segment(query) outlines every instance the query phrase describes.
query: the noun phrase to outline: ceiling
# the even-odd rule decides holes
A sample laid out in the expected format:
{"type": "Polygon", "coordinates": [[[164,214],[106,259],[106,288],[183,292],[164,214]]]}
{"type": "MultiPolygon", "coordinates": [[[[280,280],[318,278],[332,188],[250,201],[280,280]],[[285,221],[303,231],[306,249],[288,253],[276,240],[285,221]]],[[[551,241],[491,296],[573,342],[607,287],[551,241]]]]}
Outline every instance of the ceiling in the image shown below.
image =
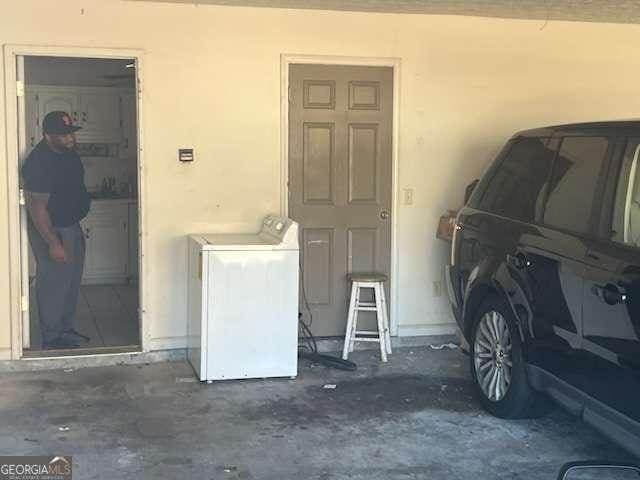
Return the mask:
{"type": "Polygon", "coordinates": [[[206,4],[282,8],[334,10],[394,13],[432,14],[460,15],[526,19],[619,23],[640,23],[640,1],[636,0],[297,0],[296,0],[151,0],[155,1],[201,5],[206,4]]]}

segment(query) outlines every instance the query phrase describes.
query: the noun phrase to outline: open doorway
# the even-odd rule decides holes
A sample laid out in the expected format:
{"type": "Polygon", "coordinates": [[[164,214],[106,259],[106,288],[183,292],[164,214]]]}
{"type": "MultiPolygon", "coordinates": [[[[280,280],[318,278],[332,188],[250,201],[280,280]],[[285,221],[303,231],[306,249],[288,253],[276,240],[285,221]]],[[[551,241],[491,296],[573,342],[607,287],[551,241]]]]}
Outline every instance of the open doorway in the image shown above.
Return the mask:
{"type": "Polygon", "coordinates": [[[18,57],[18,74],[24,85],[23,103],[18,108],[19,117],[20,185],[24,193],[25,207],[21,209],[21,238],[23,301],[27,300],[28,308],[23,308],[22,327],[22,347],[24,357],[71,355],[140,350],[139,285],[139,225],[137,109],[137,79],[135,59],[117,59],[41,56],[18,57]],[[53,233],[58,237],[65,253],[65,268],[51,256],[50,244],[42,230],[33,199],[53,188],[49,193],[47,208],[53,233]],[[61,149],[52,144],[52,136],[57,135],[56,123],[81,128],[73,133],[75,141],[61,149]],[[69,180],[60,170],[70,175],[81,173],[81,183],[89,202],[82,208],[76,208],[79,194],[69,197],[69,180]],[[59,166],[51,159],[64,161],[64,168],[47,171],[47,164],[59,166]],[[69,208],[75,213],[68,216],[69,208]]]}

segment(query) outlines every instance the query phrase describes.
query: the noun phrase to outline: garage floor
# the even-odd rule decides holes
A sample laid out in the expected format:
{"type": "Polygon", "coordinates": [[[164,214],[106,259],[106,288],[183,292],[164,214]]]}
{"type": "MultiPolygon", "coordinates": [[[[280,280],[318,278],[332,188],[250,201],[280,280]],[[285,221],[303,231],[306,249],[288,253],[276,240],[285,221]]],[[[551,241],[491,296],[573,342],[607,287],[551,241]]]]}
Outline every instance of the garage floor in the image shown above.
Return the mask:
{"type": "Polygon", "coordinates": [[[472,398],[471,385],[467,376],[467,359],[457,350],[434,351],[424,347],[396,349],[388,365],[379,364],[375,353],[366,351],[353,354],[360,370],[351,374],[303,364],[298,379],[228,382],[209,385],[194,382],[189,365],[177,363],[91,368],[77,370],[0,374],[1,455],[71,454],[74,458],[74,478],[166,479],[185,478],[212,479],[367,479],[505,479],[509,478],[552,479],[563,462],[591,458],[629,459],[626,454],[583,423],[558,410],[541,419],[526,421],[503,421],[484,414],[472,398]],[[335,390],[322,388],[326,384],[336,384],[335,390]]]}

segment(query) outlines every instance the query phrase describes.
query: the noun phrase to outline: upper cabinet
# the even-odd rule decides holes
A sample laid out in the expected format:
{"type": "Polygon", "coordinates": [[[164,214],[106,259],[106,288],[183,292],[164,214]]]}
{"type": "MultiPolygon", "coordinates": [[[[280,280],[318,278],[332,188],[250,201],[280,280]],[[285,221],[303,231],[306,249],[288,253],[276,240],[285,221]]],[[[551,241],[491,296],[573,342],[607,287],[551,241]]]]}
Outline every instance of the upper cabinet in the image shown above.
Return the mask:
{"type": "Polygon", "coordinates": [[[80,93],[78,107],[79,117],[76,123],[83,128],[77,134],[78,141],[109,142],[120,142],[122,135],[120,128],[119,107],[119,92],[116,90],[102,90],[93,92],[84,92],[80,93]]]}
{"type": "Polygon", "coordinates": [[[108,87],[80,87],[28,86],[27,91],[27,141],[30,146],[32,138],[35,145],[42,135],[41,125],[43,117],[49,112],[59,110],[68,112],[76,125],[83,128],[76,133],[77,141],[83,143],[117,143],[125,146],[125,137],[123,129],[125,121],[123,117],[122,96],[132,96],[133,92],[121,89],[108,87]],[[35,99],[35,109],[28,105],[35,99]]]}

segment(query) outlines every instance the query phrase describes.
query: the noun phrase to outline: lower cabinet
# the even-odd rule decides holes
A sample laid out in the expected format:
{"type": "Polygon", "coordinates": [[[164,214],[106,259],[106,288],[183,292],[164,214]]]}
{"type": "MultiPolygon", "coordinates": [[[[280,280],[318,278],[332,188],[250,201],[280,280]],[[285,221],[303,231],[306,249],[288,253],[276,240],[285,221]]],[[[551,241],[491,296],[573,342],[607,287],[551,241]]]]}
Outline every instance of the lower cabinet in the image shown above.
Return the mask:
{"type": "Polygon", "coordinates": [[[132,267],[130,245],[130,207],[137,211],[137,205],[117,200],[103,200],[94,202],[88,216],[81,222],[86,241],[86,253],[83,280],[83,284],[100,283],[126,283],[131,275],[137,276],[137,266],[135,272],[132,272],[132,267]]]}

